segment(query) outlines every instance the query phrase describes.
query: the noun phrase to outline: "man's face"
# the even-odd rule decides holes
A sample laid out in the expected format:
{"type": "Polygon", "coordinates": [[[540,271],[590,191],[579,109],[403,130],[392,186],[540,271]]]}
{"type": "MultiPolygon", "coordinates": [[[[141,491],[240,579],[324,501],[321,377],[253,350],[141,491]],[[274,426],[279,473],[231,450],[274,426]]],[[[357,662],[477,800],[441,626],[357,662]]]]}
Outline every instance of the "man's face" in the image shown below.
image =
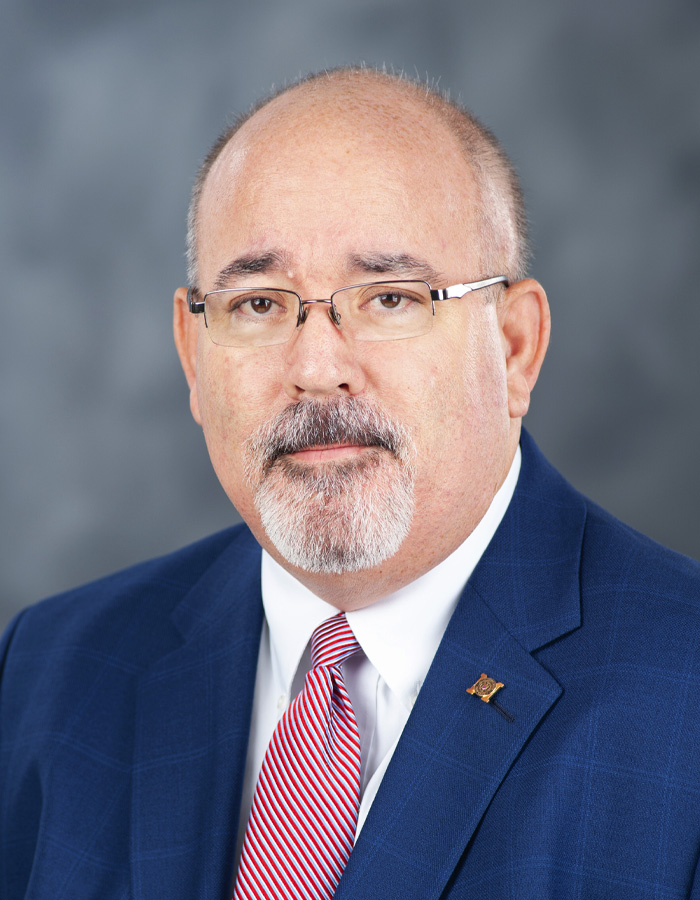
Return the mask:
{"type": "MultiPolygon", "coordinates": [[[[176,333],[180,319],[180,350],[190,383],[192,412],[203,428],[212,463],[227,493],[262,545],[297,574],[314,567],[284,545],[305,529],[308,543],[320,533],[338,546],[326,574],[365,568],[409,580],[444,559],[475,527],[507,473],[517,441],[518,423],[510,408],[502,307],[482,291],[438,304],[430,333],[415,338],[374,343],[353,341],[331,322],[325,305],[310,305],[307,321],[286,344],[256,348],[226,348],[212,343],[203,319],[182,311],[182,292],[176,294],[176,333]],[[342,552],[353,525],[358,532],[371,531],[367,542],[390,550],[361,556],[354,563],[342,552]],[[308,438],[285,442],[293,418],[301,419],[308,438]]],[[[335,289],[360,282],[421,278],[438,288],[502,273],[483,270],[476,227],[474,179],[454,140],[421,110],[413,109],[411,119],[368,113],[359,122],[334,104],[320,109],[293,95],[280,98],[248,122],[219,157],[207,179],[201,201],[198,240],[201,293],[219,286],[289,288],[307,299],[328,298],[335,289]]]]}

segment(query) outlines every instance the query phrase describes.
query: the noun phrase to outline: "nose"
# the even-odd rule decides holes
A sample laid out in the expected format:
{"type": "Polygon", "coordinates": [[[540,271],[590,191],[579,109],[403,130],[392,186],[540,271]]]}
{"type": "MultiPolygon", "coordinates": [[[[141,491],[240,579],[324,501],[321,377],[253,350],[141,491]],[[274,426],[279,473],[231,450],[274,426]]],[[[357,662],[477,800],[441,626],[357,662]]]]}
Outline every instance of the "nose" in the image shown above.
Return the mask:
{"type": "Polygon", "coordinates": [[[355,342],[344,334],[341,327],[333,321],[331,306],[323,303],[312,303],[304,306],[303,323],[285,346],[286,350],[284,384],[285,390],[290,398],[297,400],[304,396],[318,398],[338,393],[357,394],[363,390],[366,381],[365,374],[356,350],[355,342]]]}

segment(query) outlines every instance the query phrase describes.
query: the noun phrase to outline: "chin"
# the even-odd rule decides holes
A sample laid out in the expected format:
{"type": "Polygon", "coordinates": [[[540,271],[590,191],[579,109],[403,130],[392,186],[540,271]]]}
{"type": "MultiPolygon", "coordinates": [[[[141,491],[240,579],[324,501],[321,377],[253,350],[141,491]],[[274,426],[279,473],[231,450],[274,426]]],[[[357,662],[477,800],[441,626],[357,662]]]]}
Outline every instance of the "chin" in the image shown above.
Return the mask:
{"type": "Polygon", "coordinates": [[[330,574],[356,572],[374,568],[395,554],[408,534],[413,520],[415,504],[415,474],[412,466],[398,460],[383,450],[377,449],[347,461],[317,465],[301,464],[286,458],[279,459],[266,474],[255,494],[255,505],[268,538],[283,558],[292,565],[308,572],[330,574]]]}

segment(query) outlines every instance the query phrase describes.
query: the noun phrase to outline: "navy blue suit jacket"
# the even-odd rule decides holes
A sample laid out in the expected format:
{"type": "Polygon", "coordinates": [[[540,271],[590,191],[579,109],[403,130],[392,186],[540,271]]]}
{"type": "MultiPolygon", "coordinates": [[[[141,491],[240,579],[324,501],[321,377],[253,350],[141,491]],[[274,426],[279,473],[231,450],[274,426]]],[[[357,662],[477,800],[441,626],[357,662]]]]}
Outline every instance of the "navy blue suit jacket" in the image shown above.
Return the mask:
{"type": "MultiPolygon", "coordinates": [[[[574,491],[545,461],[524,435],[522,471],[514,498],[495,536],[463,592],[335,895],[356,900],[456,898],[539,900],[700,897],[700,878],[694,879],[700,845],[700,567],[629,530],[574,491]],[[515,719],[510,723],[491,706],[465,692],[483,671],[506,685],[497,698],[515,719]]],[[[3,640],[0,734],[0,893],[3,900],[224,899],[229,896],[261,622],[260,550],[247,529],[238,527],[171,555],[37,605],[18,616],[3,640]]]]}

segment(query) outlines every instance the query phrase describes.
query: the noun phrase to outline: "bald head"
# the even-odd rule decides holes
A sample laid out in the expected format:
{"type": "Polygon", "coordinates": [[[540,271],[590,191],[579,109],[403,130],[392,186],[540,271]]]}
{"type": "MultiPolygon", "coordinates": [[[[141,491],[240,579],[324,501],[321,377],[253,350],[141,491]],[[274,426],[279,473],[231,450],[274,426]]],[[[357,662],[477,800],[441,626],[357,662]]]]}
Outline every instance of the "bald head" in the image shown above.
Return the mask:
{"type": "Polygon", "coordinates": [[[241,158],[236,148],[256,146],[256,155],[265,154],[267,148],[283,139],[297,148],[296,156],[289,158],[284,176],[293,180],[295,166],[305,167],[313,159],[315,147],[335,144],[339,157],[360,148],[365,151],[373,144],[385,153],[388,147],[409,148],[419,171],[422,159],[440,157],[451,177],[446,179],[440,200],[454,225],[470,221],[465,240],[477,238],[482,271],[505,273],[513,282],[524,276],[527,259],[526,222],[521,191],[513,168],[494,136],[466,111],[427,85],[372,69],[344,68],[312,75],[264,99],[220,136],[202,164],[193,188],[188,218],[187,254],[189,283],[198,287],[201,275],[199,261],[201,250],[200,203],[224,163],[230,176],[246,178],[245,169],[231,167],[232,158],[241,158]],[[453,209],[452,200],[465,192],[450,188],[455,177],[469,183],[472,209],[453,209]]]}

